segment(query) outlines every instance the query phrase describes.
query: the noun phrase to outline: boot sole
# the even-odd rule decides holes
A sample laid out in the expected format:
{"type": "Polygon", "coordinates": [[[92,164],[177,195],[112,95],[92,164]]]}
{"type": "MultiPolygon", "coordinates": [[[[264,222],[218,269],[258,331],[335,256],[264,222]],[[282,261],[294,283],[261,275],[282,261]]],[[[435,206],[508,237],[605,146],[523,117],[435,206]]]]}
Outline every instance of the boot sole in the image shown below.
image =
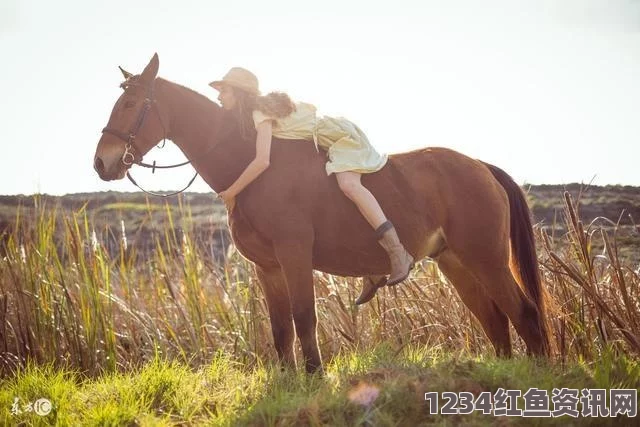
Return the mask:
{"type": "Polygon", "coordinates": [[[407,279],[411,271],[414,267],[415,264],[413,262],[409,267],[408,271],[407,272],[403,277],[396,279],[392,281],[388,281],[386,285],[387,286],[394,286],[398,284],[407,279]]]}

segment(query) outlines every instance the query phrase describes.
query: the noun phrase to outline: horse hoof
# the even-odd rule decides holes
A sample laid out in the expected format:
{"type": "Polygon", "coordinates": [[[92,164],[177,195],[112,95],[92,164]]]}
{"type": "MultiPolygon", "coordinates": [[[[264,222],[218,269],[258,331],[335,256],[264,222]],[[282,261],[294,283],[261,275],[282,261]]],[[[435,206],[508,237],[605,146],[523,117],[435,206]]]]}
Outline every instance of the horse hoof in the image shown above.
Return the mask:
{"type": "Polygon", "coordinates": [[[364,276],[363,279],[363,288],[360,296],[356,299],[355,304],[360,305],[365,303],[369,301],[374,297],[376,293],[378,288],[382,287],[386,284],[387,276],[364,276]]]}

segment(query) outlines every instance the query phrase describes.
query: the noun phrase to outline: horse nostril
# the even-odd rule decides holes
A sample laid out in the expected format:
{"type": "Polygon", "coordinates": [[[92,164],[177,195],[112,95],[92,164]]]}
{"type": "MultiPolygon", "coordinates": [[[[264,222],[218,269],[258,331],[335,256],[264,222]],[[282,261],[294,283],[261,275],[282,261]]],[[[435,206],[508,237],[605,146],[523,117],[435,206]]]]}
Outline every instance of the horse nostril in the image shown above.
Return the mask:
{"type": "Polygon", "coordinates": [[[103,161],[99,158],[95,158],[94,163],[94,168],[100,176],[104,173],[104,165],[103,161]]]}

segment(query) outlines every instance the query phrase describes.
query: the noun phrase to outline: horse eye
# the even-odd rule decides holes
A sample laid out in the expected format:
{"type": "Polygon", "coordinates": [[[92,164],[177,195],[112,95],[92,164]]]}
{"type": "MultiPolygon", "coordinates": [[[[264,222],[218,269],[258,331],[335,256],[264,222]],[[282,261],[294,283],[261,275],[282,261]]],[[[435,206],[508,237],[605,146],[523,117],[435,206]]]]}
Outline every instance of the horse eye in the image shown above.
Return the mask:
{"type": "Polygon", "coordinates": [[[135,106],[135,102],[133,101],[126,101],[124,105],[125,110],[126,109],[131,108],[134,106],[135,106]]]}

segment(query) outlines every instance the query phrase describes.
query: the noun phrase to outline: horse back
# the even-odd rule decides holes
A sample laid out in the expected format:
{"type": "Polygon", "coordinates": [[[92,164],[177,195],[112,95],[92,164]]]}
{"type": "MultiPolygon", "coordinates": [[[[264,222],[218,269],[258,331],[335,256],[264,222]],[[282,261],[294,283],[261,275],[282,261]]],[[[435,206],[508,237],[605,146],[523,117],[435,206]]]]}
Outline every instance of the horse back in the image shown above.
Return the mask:
{"type": "MultiPolygon", "coordinates": [[[[243,216],[242,227],[260,236],[262,241],[296,239],[296,233],[312,228],[314,268],[336,274],[351,275],[370,274],[374,265],[381,273],[387,269],[388,257],[376,241],[374,231],[357,209],[356,205],[343,194],[338,185],[335,175],[327,176],[325,171],[326,153],[315,149],[311,143],[300,141],[273,141],[270,167],[239,196],[238,204],[243,216]]],[[[438,162],[439,150],[423,149],[389,156],[389,161],[380,171],[362,175],[363,185],[370,190],[379,202],[386,215],[394,224],[401,239],[410,251],[418,253],[423,237],[440,224],[446,215],[428,202],[437,198],[439,169],[438,162]]]]}

